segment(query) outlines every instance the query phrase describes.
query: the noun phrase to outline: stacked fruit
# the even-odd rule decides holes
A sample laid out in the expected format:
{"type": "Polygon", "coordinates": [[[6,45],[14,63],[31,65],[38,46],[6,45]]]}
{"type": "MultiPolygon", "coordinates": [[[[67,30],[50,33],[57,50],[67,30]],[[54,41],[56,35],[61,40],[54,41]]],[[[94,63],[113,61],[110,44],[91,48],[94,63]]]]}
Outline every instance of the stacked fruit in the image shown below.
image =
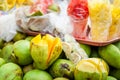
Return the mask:
{"type": "Polygon", "coordinates": [[[12,41],[8,42],[2,41],[4,40],[0,39],[0,49],[1,47],[0,54],[0,80],[115,80],[120,79],[120,42],[117,42],[106,46],[100,47],[91,46],[83,44],[80,43],[80,48],[81,48],[88,54],[89,58],[82,59],[76,64],[73,63],[70,59],[66,58],[65,52],[63,51],[62,50],[63,47],[62,42],[59,37],[54,37],[48,34],[41,36],[40,34],[36,36],[29,36],[23,33],[18,32],[12,41]]]}

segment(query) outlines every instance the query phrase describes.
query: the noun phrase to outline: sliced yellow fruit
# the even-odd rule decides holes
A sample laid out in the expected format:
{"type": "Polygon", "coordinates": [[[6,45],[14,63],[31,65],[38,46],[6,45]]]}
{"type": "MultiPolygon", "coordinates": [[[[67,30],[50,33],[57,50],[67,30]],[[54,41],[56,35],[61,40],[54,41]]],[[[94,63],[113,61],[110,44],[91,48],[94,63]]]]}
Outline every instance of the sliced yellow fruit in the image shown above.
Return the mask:
{"type": "Polygon", "coordinates": [[[39,34],[31,40],[31,43],[38,44],[39,44],[39,43],[41,39],[41,35],[39,34]]]}

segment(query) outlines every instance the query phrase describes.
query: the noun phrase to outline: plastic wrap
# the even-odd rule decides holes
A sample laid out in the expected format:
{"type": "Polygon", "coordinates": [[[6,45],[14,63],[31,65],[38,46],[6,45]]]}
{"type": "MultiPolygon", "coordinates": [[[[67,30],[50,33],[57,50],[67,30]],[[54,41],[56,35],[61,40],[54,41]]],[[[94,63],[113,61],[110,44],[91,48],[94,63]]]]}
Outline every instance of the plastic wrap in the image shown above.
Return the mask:
{"type": "Polygon", "coordinates": [[[67,14],[67,8],[68,2],[65,0],[64,1],[60,1],[59,4],[56,2],[60,8],[60,12],[54,12],[44,13],[43,15],[39,16],[28,16],[29,14],[29,9],[30,11],[31,7],[22,7],[17,10],[16,17],[17,24],[25,31],[29,31],[41,33],[48,33],[52,34],[56,36],[63,37],[64,34],[69,34],[71,33],[73,28],[72,28],[69,18],[67,14]]]}
{"type": "Polygon", "coordinates": [[[29,6],[27,7],[23,7],[19,8],[16,12],[16,21],[17,23],[22,29],[27,31],[28,30],[35,32],[45,32],[52,33],[54,28],[55,27],[51,25],[49,19],[49,14],[46,14],[42,16],[32,16],[30,17],[28,16],[30,7],[29,6]]]}
{"type": "Polygon", "coordinates": [[[0,38],[1,38],[6,41],[8,42],[8,41],[12,40],[15,35],[17,30],[18,30],[18,26],[16,25],[15,14],[10,14],[6,15],[0,16],[0,38]]]}
{"type": "Polygon", "coordinates": [[[7,41],[11,41],[16,34],[16,33],[18,30],[21,31],[17,24],[16,23],[16,14],[15,16],[16,12],[16,8],[17,10],[16,5],[21,4],[20,6],[24,5],[28,5],[31,1],[32,0],[16,0],[18,1],[14,0],[0,0],[0,11],[1,9],[0,14],[0,38],[1,38],[6,41],[9,42],[7,41]]]}
{"type": "Polygon", "coordinates": [[[70,20],[68,15],[67,14],[68,0],[58,1],[57,0],[55,1],[58,5],[59,3],[60,10],[61,11],[57,14],[54,13],[50,14],[50,21],[53,26],[55,26],[56,29],[60,32],[64,34],[71,34],[73,30],[73,27],[70,20]]]}
{"type": "Polygon", "coordinates": [[[91,23],[91,39],[94,41],[99,42],[103,42],[108,40],[109,33],[109,29],[112,22],[111,9],[110,5],[110,1],[108,0],[88,0],[89,12],[91,23]]]}

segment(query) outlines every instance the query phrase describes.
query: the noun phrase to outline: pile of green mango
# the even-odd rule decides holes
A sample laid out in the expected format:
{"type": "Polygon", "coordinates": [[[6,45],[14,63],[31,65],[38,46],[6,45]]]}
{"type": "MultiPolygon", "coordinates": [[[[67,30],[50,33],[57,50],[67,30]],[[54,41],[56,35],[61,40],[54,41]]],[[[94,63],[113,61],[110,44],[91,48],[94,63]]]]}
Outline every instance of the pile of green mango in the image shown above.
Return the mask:
{"type": "Polygon", "coordinates": [[[88,56],[88,58],[80,60],[76,65],[65,56],[65,52],[63,51],[62,42],[60,38],[51,36],[52,35],[47,34],[43,36],[39,34],[36,36],[32,36],[19,32],[18,32],[14,38],[9,42],[5,42],[4,40],[0,39],[0,80],[120,80],[120,41],[104,46],[99,47],[87,45],[85,44],[79,43],[81,48],[85,51],[88,56]]]}

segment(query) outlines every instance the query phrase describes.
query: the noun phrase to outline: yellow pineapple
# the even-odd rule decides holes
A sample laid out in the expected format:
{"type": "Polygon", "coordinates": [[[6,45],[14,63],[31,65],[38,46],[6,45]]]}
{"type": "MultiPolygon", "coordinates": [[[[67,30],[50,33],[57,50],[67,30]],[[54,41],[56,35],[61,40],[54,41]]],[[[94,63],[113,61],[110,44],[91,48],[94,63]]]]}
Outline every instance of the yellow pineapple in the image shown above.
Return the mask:
{"type": "Polygon", "coordinates": [[[116,38],[120,36],[120,0],[114,0],[112,7],[111,6],[112,12],[112,25],[110,26],[109,35],[109,40],[116,38]]]}
{"type": "Polygon", "coordinates": [[[120,0],[113,0],[113,5],[119,7],[120,7],[120,0]]]}
{"type": "Polygon", "coordinates": [[[108,0],[88,0],[88,5],[90,17],[91,23],[91,31],[90,35],[91,33],[91,38],[93,41],[102,42],[107,40],[108,38],[109,32],[109,28],[112,22],[112,19],[110,5],[110,1],[108,0]]]}

